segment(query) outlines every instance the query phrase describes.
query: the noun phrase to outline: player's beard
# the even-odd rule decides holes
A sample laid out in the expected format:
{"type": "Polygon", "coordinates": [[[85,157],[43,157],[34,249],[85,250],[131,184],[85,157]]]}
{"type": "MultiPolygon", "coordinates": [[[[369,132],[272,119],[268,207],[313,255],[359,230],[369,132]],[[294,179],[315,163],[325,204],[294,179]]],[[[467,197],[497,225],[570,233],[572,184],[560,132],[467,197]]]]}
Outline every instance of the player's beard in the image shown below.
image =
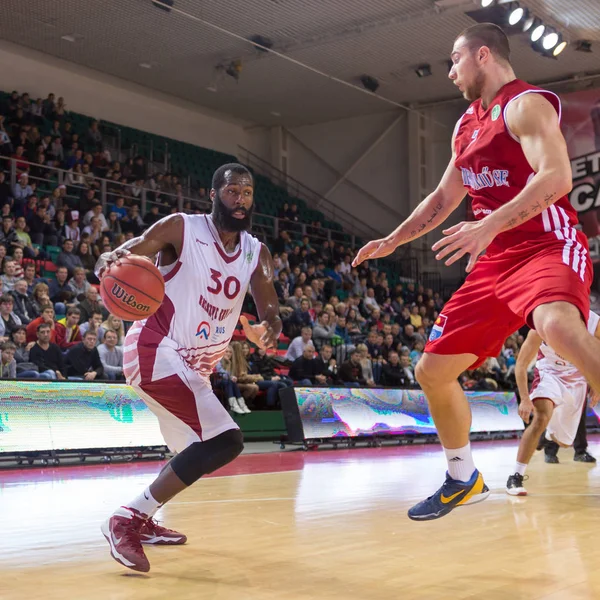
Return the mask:
{"type": "Polygon", "coordinates": [[[228,232],[237,232],[249,230],[252,224],[252,217],[254,209],[254,201],[249,209],[238,207],[231,210],[223,203],[220,197],[220,194],[217,190],[213,203],[212,215],[215,226],[220,230],[228,232]],[[233,216],[233,212],[242,211],[247,214],[243,219],[239,219],[233,216]]]}
{"type": "Polygon", "coordinates": [[[466,88],[464,92],[464,96],[468,101],[472,102],[480,98],[484,86],[485,76],[482,69],[478,69],[474,79],[473,84],[466,88]]]}

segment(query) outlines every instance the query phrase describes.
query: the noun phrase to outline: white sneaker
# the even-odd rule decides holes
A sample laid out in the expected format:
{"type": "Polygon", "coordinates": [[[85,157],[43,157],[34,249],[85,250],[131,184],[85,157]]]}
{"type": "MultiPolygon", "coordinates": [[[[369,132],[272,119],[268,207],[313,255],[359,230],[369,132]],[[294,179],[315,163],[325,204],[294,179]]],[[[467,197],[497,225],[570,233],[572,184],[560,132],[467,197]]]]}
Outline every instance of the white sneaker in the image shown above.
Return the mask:
{"type": "Polygon", "coordinates": [[[245,402],[244,398],[240,397],[241,398],[237,398],[237,401],[238,405],[243,413],[247,414],[252,412],[248,407],[245,402]]]}
{"type": "Polygon", "coordinates": [[[228,399],[228,400],[230,408],[231,411],[237,414],[245,414],[245,411],[239,406],[238,401],[235,397],[232,397],[228,399]]]}

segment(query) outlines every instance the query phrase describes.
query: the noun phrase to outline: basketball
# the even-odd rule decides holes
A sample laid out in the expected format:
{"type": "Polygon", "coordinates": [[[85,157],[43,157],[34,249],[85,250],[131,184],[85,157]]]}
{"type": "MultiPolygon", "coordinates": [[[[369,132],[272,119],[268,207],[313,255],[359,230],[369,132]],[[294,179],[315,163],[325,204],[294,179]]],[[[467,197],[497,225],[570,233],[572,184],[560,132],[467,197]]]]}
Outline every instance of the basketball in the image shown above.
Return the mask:
{"type": "Polygon", "coordinates": [[[148,318],[158,310],[164,298],[165,290],[164,280],[159,270],[148,258],[135,255],[130,255],[118,260],[120,264],[113,264],[104,274],[100,283],[100,294],[107,310],[112,314],[126,321],[134,321],[148,318]]]}

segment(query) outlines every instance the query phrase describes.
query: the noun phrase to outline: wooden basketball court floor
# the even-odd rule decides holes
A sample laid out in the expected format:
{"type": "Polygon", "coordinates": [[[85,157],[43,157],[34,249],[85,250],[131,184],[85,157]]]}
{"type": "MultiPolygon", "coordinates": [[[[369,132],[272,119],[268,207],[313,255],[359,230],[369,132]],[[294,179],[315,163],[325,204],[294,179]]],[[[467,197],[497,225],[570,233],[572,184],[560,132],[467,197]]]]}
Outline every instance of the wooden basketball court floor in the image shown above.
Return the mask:
{"type": "MultiPolygon", "coordinates": [[[[407,507],[434,491],[442,481],[445,465],[439,445],[244,455],[217,476],[204,479],[160,510],[159,520],[189,535],[188,545],[147,549],[152,568],[148,574],[138,574],[121,567],[112,558],[99,529],[102,520],[117,506],[140,492],[160,468],[160,462],[0,472],[0,598],[38,600],[294,600],[355,598],[368,599],[461,599],[465,598],[570,600],[600,598],[600,467],[574,462],[572,449],[560,450],[560,465],[546,465],[538,452],[530,466],[529,497],[515,499],[504,494],[504,483],[514,464],[517,441],[474,443],[476,461],[493,493],[481,504],[461,508],[437,521],[412,523],[406,516],[407,507]]],[[[592,437],[589,451],[600,457],[600,439],[592,437]]]]}

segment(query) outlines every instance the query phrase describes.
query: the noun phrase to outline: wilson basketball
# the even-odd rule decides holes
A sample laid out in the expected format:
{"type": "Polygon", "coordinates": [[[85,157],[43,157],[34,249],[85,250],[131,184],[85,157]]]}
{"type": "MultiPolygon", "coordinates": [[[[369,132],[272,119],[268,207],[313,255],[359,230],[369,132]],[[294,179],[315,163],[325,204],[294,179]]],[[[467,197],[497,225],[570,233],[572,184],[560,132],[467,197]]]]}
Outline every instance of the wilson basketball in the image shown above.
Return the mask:
{"type": "Polygon", "coordinates": [[[100,283],[100,294],[107,310],[112,314],[126,321],[133,321],[145,319],[156,312],[164,299],[165,289],[164,280],[159,270],[148,258],[135,255],[130,255],[119,260],[119,265],[113,264],[104,274],[100,283]]]}

